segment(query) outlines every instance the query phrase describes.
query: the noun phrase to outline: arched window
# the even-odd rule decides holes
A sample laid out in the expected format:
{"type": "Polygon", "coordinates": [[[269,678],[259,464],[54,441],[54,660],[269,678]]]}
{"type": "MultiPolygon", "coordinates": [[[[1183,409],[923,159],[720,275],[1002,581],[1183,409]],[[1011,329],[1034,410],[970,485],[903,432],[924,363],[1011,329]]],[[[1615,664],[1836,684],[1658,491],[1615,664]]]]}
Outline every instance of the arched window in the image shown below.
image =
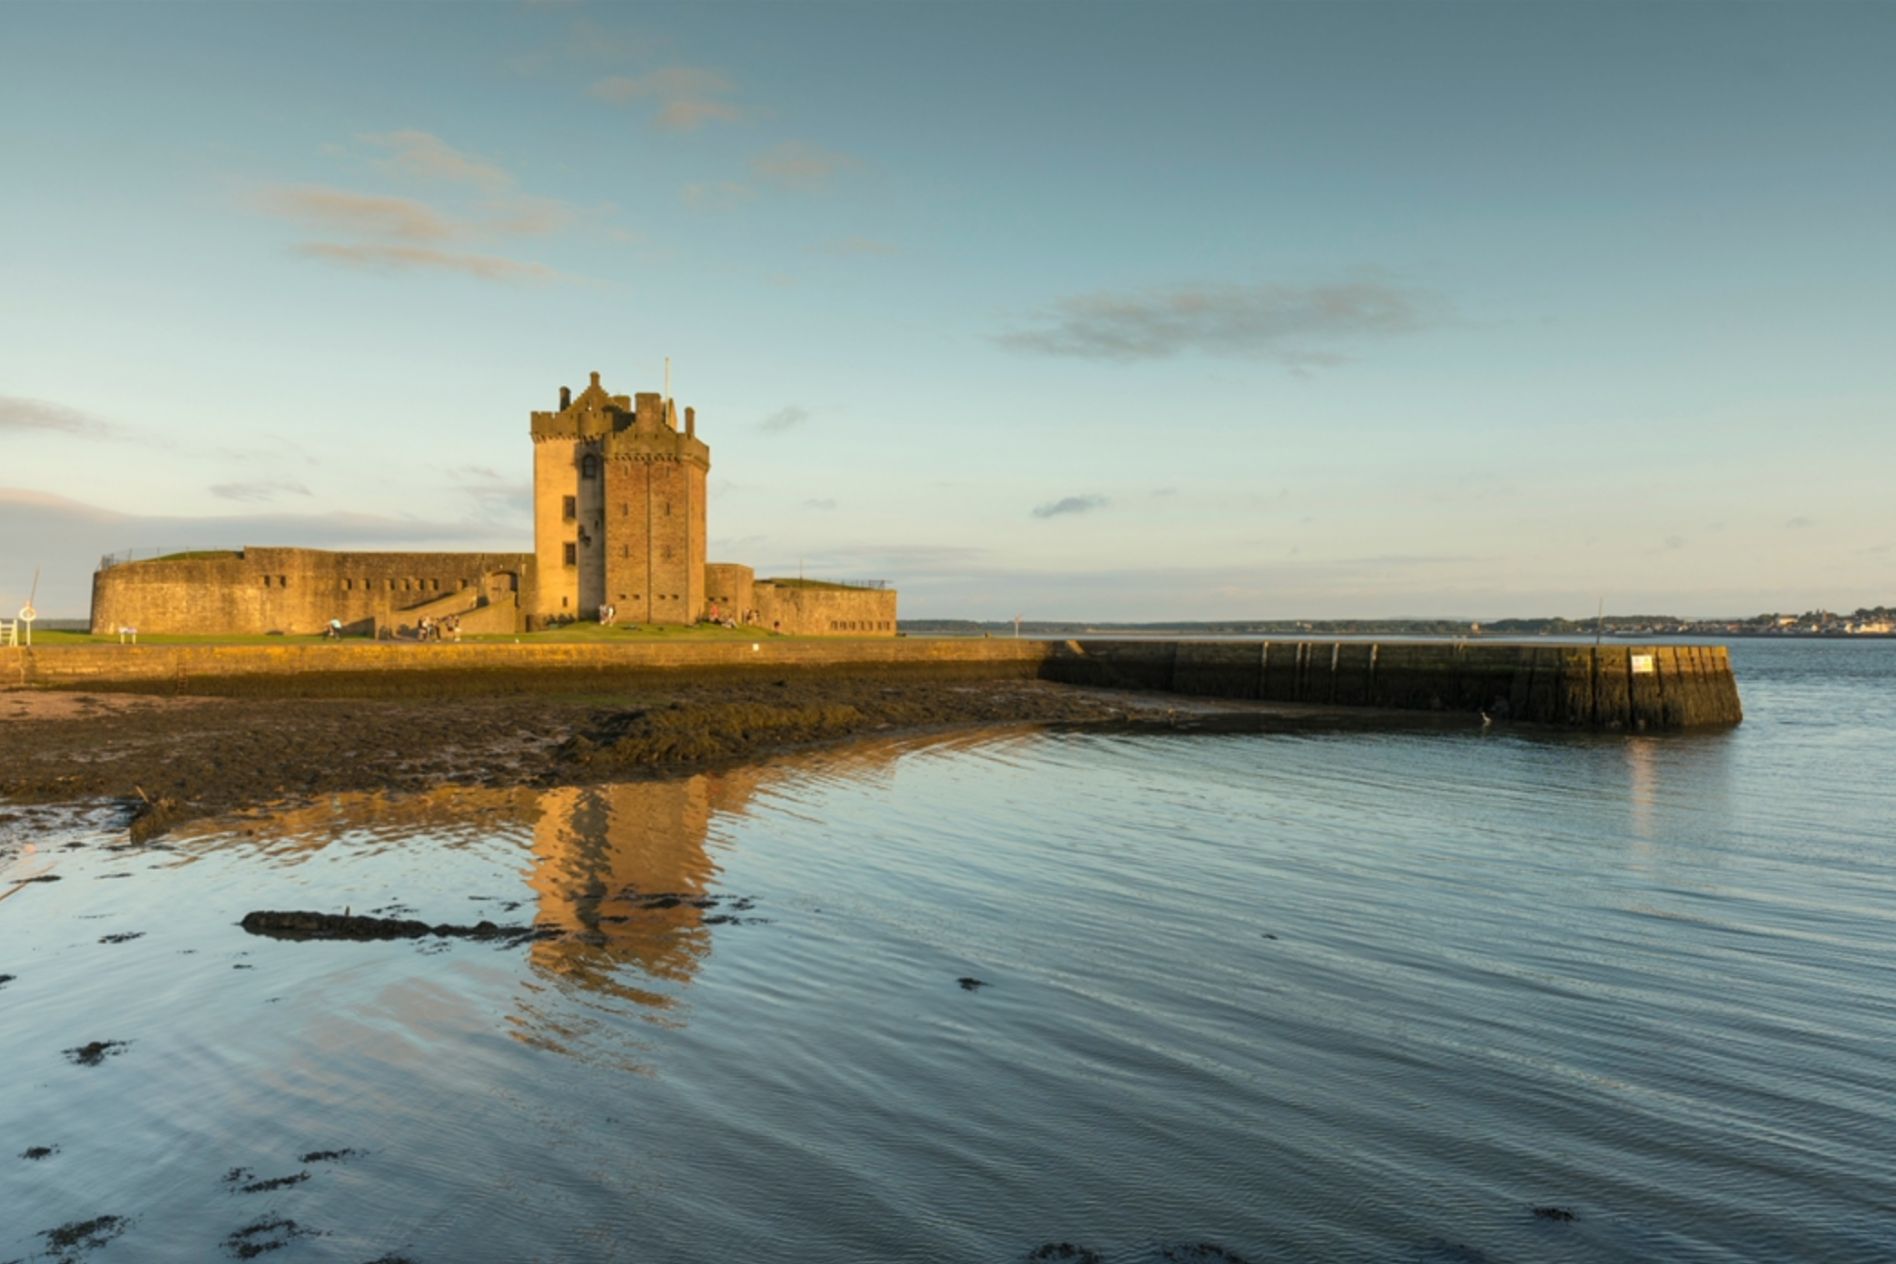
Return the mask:
{"type": "Polygon", "coordinates": [[[585,479],[593,479],[599,476],[599,459],[596,455],[589,453],[582,457],[580,467],[581,477],[585,479]]]}

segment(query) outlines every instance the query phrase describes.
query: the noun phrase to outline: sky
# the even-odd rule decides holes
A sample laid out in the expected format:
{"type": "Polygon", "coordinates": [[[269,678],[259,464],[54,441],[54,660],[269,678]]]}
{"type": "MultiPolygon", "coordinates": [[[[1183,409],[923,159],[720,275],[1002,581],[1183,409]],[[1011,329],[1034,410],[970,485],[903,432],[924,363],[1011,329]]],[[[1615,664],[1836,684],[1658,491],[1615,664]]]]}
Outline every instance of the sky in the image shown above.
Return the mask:
{"type": "Polygon", "coordinates": [[[595,370],[616,394],[671,388],[711,447],[710,554],[770,573],[892,581],[908,618],[1201,619],[1672,613],[1707,616],[1896,603],[1896,4],[1506,3],[32,4],[0,5],[0,606],[10,614],[38,572],[42,614],[81,617],[103,552],[241,545],[530,549],[528,415],[595,370]]]}

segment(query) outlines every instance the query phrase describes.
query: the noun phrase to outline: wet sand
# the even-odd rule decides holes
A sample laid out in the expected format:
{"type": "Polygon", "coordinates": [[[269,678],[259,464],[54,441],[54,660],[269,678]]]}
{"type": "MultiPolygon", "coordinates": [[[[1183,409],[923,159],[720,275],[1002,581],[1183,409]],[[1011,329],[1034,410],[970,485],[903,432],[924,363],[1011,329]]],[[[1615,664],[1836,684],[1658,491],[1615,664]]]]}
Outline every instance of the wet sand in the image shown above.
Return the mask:
{"type": "Polygon", "coordinates": [[[437,679],[423,693],[407,678],[391,678],[386,696],[268,696],[252,681],[243,696],[175,696],[128,692],[0,691],[0,845],[28,836],[66,807],[109,801],[121,806],[134,841],[152,839],[184,821],[352,790],[415,791],[446,785],[573,785],[682,774],[864,735],[936,731],[1000,724],[1250,727],[1262,730],[1390,724],[1387,714],[1086,689],[1032,680],[901,679],[827,675],[653,680],[606,689],[480,692],[481,681],[437,679]]]}

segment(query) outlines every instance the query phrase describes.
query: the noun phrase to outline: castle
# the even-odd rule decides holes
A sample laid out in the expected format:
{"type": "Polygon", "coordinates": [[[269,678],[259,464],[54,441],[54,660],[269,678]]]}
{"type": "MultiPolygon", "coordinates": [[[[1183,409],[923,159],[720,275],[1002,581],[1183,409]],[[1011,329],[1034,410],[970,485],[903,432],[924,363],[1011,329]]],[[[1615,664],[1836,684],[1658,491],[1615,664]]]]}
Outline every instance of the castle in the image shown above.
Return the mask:
{"type": "Polygon", "coordinates": [[[557,410],[532,412],[534,550],[529,554],[347,552],[279,547],[181,553],[143,561],[104,559],[94,577],[91,624],[94,634],[132,626],[145,633],[317,633],[339,620],[348,634],[398,636],[411,633],[423,619],[455,618],[464,633],[520,632],[599,616],[608,607],[619,624],[691,624],[710,617],[738,619],[793,635],[895,635],[897,593],[881,585],[757,579],[749,566],[707,562],[707,483],[710,449],[696,434],[696,415],[662,394],[610,395],[595,372],[578,396],[562,386],[557,410]]]}

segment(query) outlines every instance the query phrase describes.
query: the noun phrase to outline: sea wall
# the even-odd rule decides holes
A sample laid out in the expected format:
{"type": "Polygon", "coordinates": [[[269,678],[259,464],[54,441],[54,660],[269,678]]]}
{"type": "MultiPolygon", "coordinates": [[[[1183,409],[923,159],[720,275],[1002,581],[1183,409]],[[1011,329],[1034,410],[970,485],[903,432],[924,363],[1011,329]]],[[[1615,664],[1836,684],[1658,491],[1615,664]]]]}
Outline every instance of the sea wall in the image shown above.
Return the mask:
{"type": "Polygon", "coordinates": [[[271,677],[338,682],[350,677],[424,691],[435,672],[475,674],[496,684],[553,676],[613,679],[655,674],[811,670],[1051,679],[1065,683],[1294,704],[1455,713],[1581,729],[1663,731],[1736,724],[1743,714],[1726,650],[1721,646],[1585,646],[1423,643],[1315,642],[1042,641],[1003,639],[850,638],[714,641],[652,638],[620,642],[384,643],[364,641],[270,645],[84,645],[0,650],[0,686],[155,685],[183,690],[249,680],[254,688],[269,688],[271,677]]]}
{"type": "Polygon", "coordinates": [[[1743,715],[1725,646],[1587,646],[1422,642],[1303,642],[1069,641],[1060,644],[1045,664],[1044,675],[1070,683],[1159,690],[1233,699],[1487,714],[1493,718],[1599,730],[1668,730],[1737,724],[1743,715]]]}

